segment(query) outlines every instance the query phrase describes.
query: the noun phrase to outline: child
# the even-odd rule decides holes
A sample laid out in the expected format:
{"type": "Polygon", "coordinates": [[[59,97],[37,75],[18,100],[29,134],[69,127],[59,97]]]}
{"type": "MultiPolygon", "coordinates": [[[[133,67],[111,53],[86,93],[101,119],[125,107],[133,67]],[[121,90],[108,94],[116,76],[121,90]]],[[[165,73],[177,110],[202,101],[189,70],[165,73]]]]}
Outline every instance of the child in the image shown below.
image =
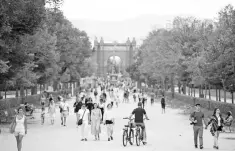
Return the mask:
{"type": "Polygon", "coordinates": [[[42,107],[41,118],[41,123],[43,126],[45,119],[45,109],[46,108],[42,107]]]}

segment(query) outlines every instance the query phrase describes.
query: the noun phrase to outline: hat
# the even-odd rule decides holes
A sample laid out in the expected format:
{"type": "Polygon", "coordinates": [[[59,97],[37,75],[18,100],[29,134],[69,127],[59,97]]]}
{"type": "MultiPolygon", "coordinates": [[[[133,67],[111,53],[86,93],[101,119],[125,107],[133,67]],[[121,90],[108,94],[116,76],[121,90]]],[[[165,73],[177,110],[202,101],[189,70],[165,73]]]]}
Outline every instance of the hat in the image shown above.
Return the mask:
{"type": "Polygon", "coordinates": [[[142,106],[142,103],[140,102],[138,102],[138,106],[142,106]]]}

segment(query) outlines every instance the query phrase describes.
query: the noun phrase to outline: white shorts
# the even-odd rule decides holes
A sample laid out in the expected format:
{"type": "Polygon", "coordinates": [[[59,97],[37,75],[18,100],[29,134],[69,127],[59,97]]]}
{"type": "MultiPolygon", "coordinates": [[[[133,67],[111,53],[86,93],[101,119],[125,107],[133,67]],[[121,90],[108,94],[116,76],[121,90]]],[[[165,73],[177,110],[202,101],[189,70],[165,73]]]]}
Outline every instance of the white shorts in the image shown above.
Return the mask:
{"type": "Polygon", "coordinates": [[[52,114],[50,114],[50,118],[53,119],[55,119],[56,114],[54,113],[52,114]]]}
{"type": "Polygon", "coordinates": [[[64,111],[61,113],[61,117],[67,117],[69,113],[68,111],[64,111]]]}
{"type": "Polygon", "coordinates": [[[25,131],[15,131],[14,134],[16,136],[21,136],[19,135],[24,136],[25,135],[25,131]]]}

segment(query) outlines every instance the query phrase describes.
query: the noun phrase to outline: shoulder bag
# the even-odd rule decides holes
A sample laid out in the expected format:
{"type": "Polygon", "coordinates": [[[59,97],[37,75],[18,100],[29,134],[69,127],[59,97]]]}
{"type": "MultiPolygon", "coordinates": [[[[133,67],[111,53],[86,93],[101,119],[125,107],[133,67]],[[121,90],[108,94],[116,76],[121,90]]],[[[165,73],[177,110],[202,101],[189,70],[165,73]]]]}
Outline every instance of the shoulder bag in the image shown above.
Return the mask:
{"type": "Polygon", "coordinates": [[[79,126],[83,124],[83,118],[86,111],[86,108],[81,119],[79,119],[78,123],[78,127],[79,126]]]}

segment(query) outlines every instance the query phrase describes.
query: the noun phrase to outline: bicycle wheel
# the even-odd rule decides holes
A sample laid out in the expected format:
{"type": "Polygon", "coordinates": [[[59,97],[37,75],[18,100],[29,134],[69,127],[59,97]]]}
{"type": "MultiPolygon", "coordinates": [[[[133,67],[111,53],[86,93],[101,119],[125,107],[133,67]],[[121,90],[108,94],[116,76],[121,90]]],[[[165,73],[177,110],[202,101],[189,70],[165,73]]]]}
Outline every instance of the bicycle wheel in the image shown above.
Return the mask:
{"type": "Polygon", "coordinates": [[[138,128],[136,132],[136,145],[139,146],[140,144],[140,140],[141,142],[140,137],[140,129],[138,128]]]}
{"type": "Polygon", "coordinates": [[[134,141],[134,130],[132,128],[130,131],[130,137],[129,135],[130,142],[129,140],[130,145],[133,145],[134,141]]]}
{"type": "Polygon", "coordinates": [[[128,139],[128,135],[126,130],[124,130],[123,133],[123,146],[125,147],[127,144],[128,139]]]}

